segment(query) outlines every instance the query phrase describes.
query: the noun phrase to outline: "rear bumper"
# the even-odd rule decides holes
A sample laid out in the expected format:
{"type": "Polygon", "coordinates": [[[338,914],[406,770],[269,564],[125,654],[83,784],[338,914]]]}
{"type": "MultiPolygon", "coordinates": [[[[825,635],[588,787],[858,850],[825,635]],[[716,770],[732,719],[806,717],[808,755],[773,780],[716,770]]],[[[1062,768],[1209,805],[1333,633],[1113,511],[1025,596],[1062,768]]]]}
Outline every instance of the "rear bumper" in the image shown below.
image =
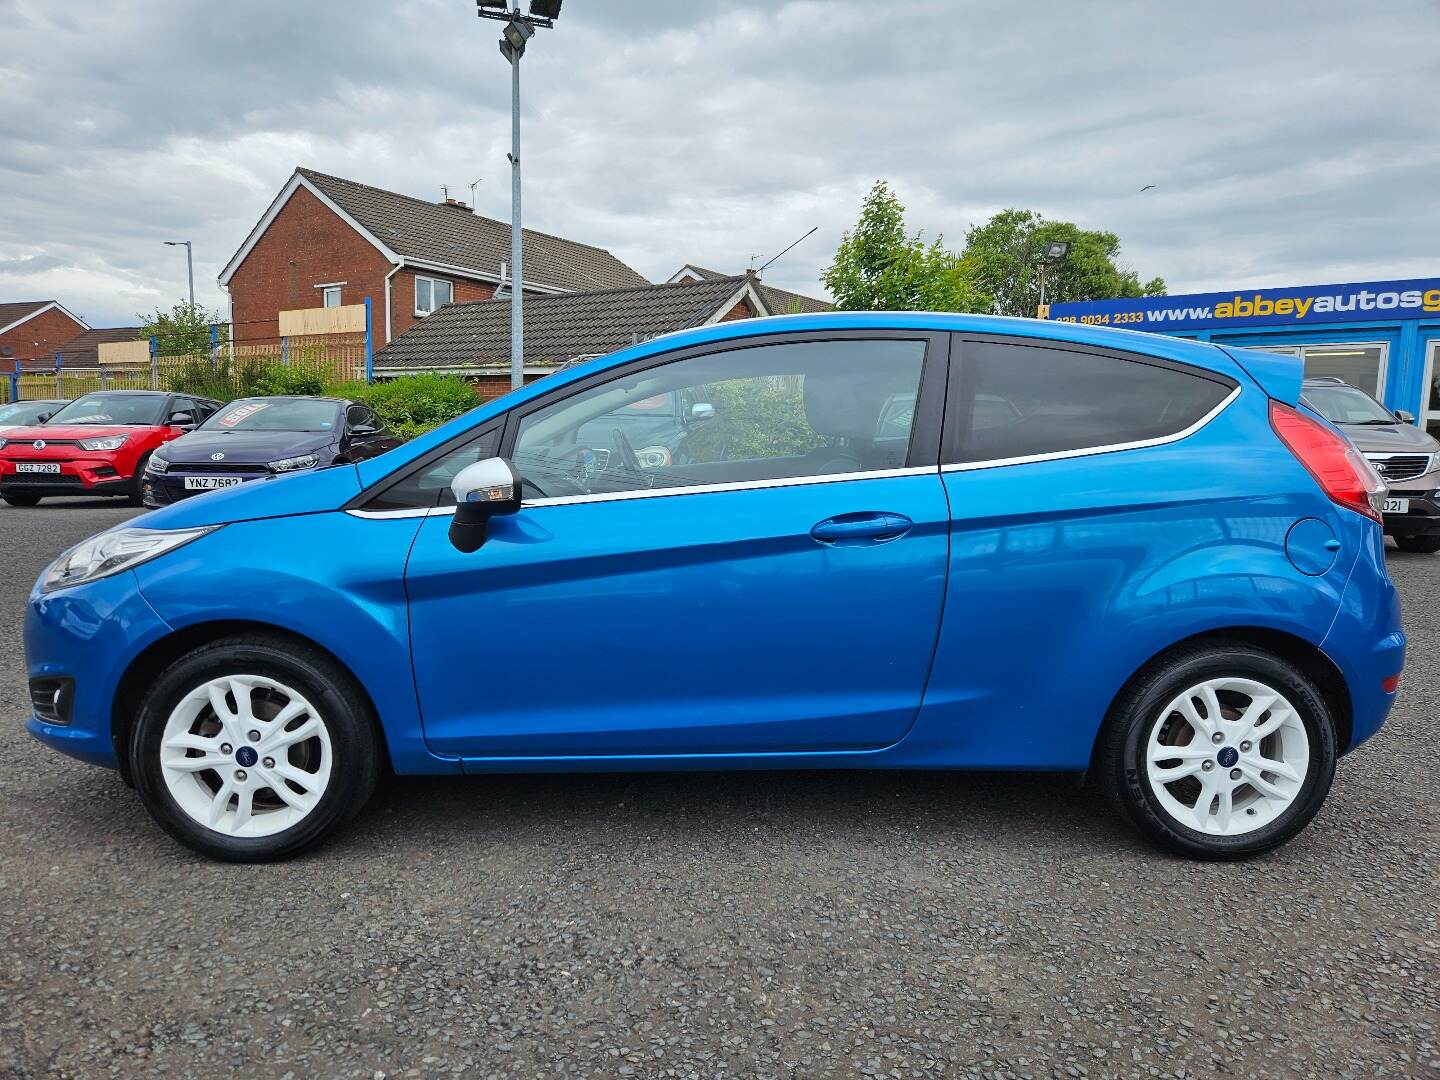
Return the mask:
{"type": "Polygon", "coordinates": [[[1399,597],[1385,570],[1383,536],[1373,528],[1365,530],[1364,548],[1357,559],[1341,601],[1339,612],[1320,647],[1340,669],[1350,692],[1352,720],[1350,738],[1341,750],[1348,753],[1378,731],[1398,696],[1398,690],[1386,692],[1384,681],[1399,675],[1405,663],[1406,637],[1402,629],[1399,597]]]}

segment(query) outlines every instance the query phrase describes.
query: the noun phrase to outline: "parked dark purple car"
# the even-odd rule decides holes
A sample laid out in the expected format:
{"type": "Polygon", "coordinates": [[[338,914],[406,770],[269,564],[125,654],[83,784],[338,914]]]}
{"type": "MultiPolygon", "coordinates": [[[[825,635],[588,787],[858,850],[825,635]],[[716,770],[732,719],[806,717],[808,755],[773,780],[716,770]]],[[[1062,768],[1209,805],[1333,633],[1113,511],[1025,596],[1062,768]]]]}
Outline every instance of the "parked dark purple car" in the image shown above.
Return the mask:
{"type": "Polygon", "coordinates": [[[231,487],[249,480],[361,461],[400,445],[367,405],[343,399],[315,397],[258,397],[232,400],[194,431],[163,446],[150,457],[142,482],[143,505],[154,509],[198,493],[231,487]]]}

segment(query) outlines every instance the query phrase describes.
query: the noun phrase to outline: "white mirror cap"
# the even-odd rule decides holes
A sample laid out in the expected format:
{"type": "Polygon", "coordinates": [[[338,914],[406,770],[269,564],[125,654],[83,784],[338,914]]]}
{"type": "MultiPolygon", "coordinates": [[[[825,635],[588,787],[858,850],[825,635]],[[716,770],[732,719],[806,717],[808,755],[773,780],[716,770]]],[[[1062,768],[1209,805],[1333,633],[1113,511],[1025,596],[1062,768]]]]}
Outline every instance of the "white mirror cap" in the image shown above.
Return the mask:
{"type": "Polygon", "coordinates": [[[508,462],[501,458],[488,458],[467,466],[458,473],[452,482],[452,491],[457,503],[478,503],[511,502],[516,496],[516,476],[508,462]]]}
{"type": "Polygon", "coordinates": [[[705,419],[712,418],[715,414],[715,409],[713,405],[709,403],[697,403],[692,406],[691,415],[693,419],[705,419]]]}

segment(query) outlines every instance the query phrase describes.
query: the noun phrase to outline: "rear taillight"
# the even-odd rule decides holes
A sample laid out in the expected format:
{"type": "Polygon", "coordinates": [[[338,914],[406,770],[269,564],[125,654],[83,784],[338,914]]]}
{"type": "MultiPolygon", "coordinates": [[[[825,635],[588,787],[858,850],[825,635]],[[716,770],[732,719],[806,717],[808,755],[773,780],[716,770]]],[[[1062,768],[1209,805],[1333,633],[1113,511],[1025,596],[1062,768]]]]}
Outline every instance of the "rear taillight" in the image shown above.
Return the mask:
{"type": "Polygon", "coordinates": [[[1381,509],[1387,490],[1386,484],[1348,440],[1338,432],[1292,408],[1272,400],[1270,404],[1270,420],[1275,433],[1320,485],[1325,494],[1339,504],[1380,522],[1382,518],[1381,509]]]}

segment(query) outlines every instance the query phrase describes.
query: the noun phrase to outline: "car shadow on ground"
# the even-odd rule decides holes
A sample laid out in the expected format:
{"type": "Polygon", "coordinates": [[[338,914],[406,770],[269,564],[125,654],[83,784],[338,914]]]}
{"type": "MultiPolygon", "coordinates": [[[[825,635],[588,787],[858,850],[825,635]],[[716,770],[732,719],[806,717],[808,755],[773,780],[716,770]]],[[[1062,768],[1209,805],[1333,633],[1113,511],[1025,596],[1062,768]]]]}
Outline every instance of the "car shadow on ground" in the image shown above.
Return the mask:
{"type": "MultiPolygon", "coordinates": [[[[359,817],[323,847],[316,858],[352,860],[408,848],[418,853],[480,851],[497,847],[614,851],[617,842],[632,851],[767,848],[780,843],[821,851],[843,847],[902,843],[926,846],[983,843],[987,847],[1045,849],[1072,856],[1144,849],[1142,844],[1074,774],[862,771],[816,771],[542,774],[385,778],[359,817]]],[[[54,809],[67,817],[66,836],[76,846],[162,854],[179,851],[147,817],[135,793],[114,774],[87,770],[49,794],[54,809]],[[109,806],[109,813],[96,815],[96,804],[109,806]]]]}
{"type": "Polygon", "coordinates": [[[417,839],[427,846],[572,843],[581,847],[607,847],[622,838],[651,845],[730,844],[763,846],[795,840],[823,848],[897,837],[923,844],[983,836],[987,842],[1107,849],[1139,843],[1108,812],[1101,799],[1070,774],[859,771],[818,771],[546,774],[386,779],[366,812],[346,832],[341,844],[355,851],[417,839]]]}

